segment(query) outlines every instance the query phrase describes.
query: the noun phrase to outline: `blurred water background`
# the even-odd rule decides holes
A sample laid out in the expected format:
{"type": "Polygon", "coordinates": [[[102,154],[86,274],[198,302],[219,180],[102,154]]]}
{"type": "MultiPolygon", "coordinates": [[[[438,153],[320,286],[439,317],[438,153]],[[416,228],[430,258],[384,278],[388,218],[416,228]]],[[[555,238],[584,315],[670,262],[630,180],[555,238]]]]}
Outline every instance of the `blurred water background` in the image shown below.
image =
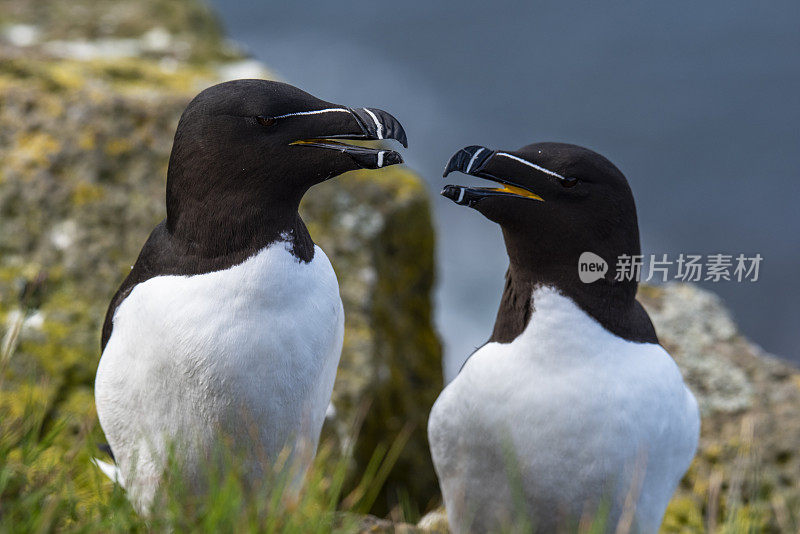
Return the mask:
{"type": "Polygon", "coordinates": [[[720,253],[764,256],[758,282],[704,283],[724,298],[744,332],[769,351],[800,363],[800,188],[800,3],[793,0],[689,2],[437,2],[414,0],[399,2],[272,2],[212,0],[230,35],[284,79],[325,99],[346,105],[381,107],[399,118],[407,130],[411,147],[402,153],[408,165],[421,173],[430,186],[438,230],[437,322],[445,344],[447,377],[453,377],[463,360],[490,335],[507,263],[499,229],[476,213],[439,197],[442,169],[452,152],[471,143],[510,150],[535,141],[564,141],[588,146],[610,158],[628,177],[637,201],[644,254],[720,253]]]}

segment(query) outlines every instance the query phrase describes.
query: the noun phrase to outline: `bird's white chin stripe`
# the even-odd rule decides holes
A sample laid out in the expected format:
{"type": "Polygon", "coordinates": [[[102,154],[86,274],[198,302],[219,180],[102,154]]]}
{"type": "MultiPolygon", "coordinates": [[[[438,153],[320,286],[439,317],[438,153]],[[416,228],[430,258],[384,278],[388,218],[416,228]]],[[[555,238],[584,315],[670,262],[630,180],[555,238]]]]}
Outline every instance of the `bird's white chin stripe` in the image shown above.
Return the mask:
{"type": "Polygon", "coordinates": [[[552,176],[562,180],[566,180],[565,177],[555,172],[545,168],[521,158],[507,153],[502,152],[498,152],[494,155],[506,157],[516,161],[552,176]]]}
{"type": "Polygon", "coordinates": [[[325,108],[327,109],[318,110],[295,112],[276,116],[271,118],[276,119],[285,118],[295,116],[313,115],[332,112],[345,112],[349,113],[349,110],[345,108],[325,108]]]}
{"type": "Polygon", "coordinates": [[[382,125],[376,116],[373,112],[366,108],[361,108],[367,113],[368,113],[375,123],[377,130],[377,138],[379,139],[383,139],[382,126],[382,125]]]}

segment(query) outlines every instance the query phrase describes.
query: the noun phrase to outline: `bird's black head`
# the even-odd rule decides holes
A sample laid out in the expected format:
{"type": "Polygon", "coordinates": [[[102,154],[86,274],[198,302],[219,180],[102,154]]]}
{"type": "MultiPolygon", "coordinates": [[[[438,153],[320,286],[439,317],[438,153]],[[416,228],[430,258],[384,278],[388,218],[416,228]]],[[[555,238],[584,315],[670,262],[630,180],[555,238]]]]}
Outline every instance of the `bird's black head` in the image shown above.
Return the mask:
{"type": "Polygon", "coordinates": [[[543,262],[577,275],[578,258],[584,251],[592,251],[612,263],[619,254],[639,254],[639,239],[636,212],[632,194],[624,175],[606,158],[588,149],[573,145],[557,143],[539,143],[526,146],[516,151],[495,151],[479,146],[466,147],[455,154],[449,162],[444,174],[458,171],[497,182],[501,187],[485,188],[470,188],[457,185],[447,185],[441,194],[459,204],[471,207],[502,226],[512,260],[518,259],[527,264],[535,263],[540,269],[543,262]]]}
{"type": "MultiPolygon", "coordinates": [[[[478,146],[466,147],[455,154],[447,164],[444,175],[457,171],[494,181],[500,186],[489,188],[446,185],[441,194],[460,205],[472,207],[501,226],[511,264],[509,274],[525,286],[552,285],[570,297],[601,322],[616,323],[615,314],[626,315],[628,306],[635,306],[636,279],[615,280],[615,266],[620,255],[640,255],[639,233],[634,199],[625,176],[606,158],[586,148],[562,143],[536,143],[514,151],[493,150],[478,146]],[[581,281],[579,261],[586,251],[601,257],[608,266],[603,276],[590,282],[581,281]]],[[[650,339],[655,337],[648,319],[645,326],[637,324],[638,334],[628,336],[633,339],[650,339]]],[[[625,330],[628,326],[615,324],[613,328],[625,330]]]]}
{"type": "Polygon", "coordinates": [[[170,233],[219,253],[236,246],[243,234],[258,233],[262,227],[277,228],[296,215],[301,198],[310,187],[350,170],[375,169],[403,162],[400,155],[392,150],[357,146],[343,143],[338,140],[371,140],[394,139],[406,146],[406,135],[400,123],[388,113],[374,108],[350,108],[324,101],[288,84],[271,81],[250,79],[226,82],[204,90],[192,100],[182,115],[176,132],[168,170],[167,193],[167,227],[170,233]]]}

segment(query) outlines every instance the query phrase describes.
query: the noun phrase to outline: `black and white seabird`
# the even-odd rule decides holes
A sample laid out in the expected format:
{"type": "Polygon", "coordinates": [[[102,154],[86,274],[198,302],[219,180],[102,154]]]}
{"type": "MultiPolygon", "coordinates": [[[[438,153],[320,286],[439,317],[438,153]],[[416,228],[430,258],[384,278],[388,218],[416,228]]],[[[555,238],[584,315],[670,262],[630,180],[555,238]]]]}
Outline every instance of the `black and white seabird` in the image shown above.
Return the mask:
{"type": "Polygon", "coordinates": [[[660,346],[648,314],[636,300],[637,280],[615,281],[614,265],[618,256],[640,254],[639,234],[634,200],[626,178],[610,161],[589,149],[561,143],[539,143],[514,151],[496,151],[478,146],[465,147],[451,158],[443,175],[456,171],[498,182],[499,187],[477,188],[447,185],[441,194],[460,205],[472,207],[501,227],[510,263],[491,339],[470,356],[455,379],[444,389],[431,411],[428,430],[431,450],[452,530],[457,533],[498,531],[524,518],[539,532],[572,531],[581,520],[597,521],[612,533],[621,521],[634,532],[657,532],[672,494],[695,454],[700,424],[697,404],[670,355],[660,346]],[[594,253],[613,266],[599,280],[583,283],[579,276],[579,259],[584,252],[594,253]]]}
{"type": "Polygon", "coordinates": [[[403,162],[396,151],[350,145],[333,140],[367,140],[394,139],[406,146],[406,135],[398,120],[384,111],[372,108],[353,109],[324,101],[288,84],[263,80],[236,80],[207,88],[192,100],[179,120],[169,163],[166,190],[167,217],[151,233],[132,269],[110,303],[102,333],[102,354],[95,381],[96,411],[117,463],[117,474],[137,508],[146,512],[156,491],[168,448],[173,447],[190,488],[201,477],[217,447],[233,445],[244,458],[249,479],[260,479],[280,452],[288,451],[297,472],[303,472],[314,455],[330,398],[343,341],[344,315],[336,276],[325,253],[315,245],[297,210],[302,197],[310,187],[350,170],[379,168],[403,162]]]}

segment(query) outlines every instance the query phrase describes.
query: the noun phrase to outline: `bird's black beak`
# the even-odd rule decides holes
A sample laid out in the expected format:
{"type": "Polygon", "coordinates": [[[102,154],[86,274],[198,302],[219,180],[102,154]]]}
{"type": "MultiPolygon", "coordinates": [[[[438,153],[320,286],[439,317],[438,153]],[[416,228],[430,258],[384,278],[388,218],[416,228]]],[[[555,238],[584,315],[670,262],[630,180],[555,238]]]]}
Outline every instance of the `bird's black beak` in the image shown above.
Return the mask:
{"type": "Polygon", "coordinates": [[[318,148],[338,151],[349,156],[361,168],[376,169],[403,162],[400,154],[393,150],[352,145],[340,142],[337,140],[349,140],[372,141],[394,139],[407,148],[407,137],[403,127],[396,118],[387,112],[376,108],[352,108],[339,107],[307,113],[316,115],[314,129],[318,132],[311,137],[293,141],[292,145],[318,148]]]}
{"type": "Polygon", "coordinates": [[[443,177],[454,171],[458,171],[470,175],[487,179],[499,183],[503,187],[491,188],[477,187],[473,188],[457,185],[447,184],[440,194],[460,205],[471,207],[485,198],[495,196],[513,196],[543,201],[542,197],[521,184],[506,178],[506,176],[513,176],[514,172],[513,166],[504,158],[498,158],[497,155],[510,156],[506,153],[500,153],[481,146],[473,145],[461,149],[451,157],[443,173],[443,177]]]}
{"type": "Polygon", "coordinates": [[[359,123],[360,129],[364,139],[374,140],[391,139],[399,141],[404,148],[408,148],[407,137],[403,127],[397,119],[387,112],[376,108],[358,108],[349,110],[359,123]]]}

